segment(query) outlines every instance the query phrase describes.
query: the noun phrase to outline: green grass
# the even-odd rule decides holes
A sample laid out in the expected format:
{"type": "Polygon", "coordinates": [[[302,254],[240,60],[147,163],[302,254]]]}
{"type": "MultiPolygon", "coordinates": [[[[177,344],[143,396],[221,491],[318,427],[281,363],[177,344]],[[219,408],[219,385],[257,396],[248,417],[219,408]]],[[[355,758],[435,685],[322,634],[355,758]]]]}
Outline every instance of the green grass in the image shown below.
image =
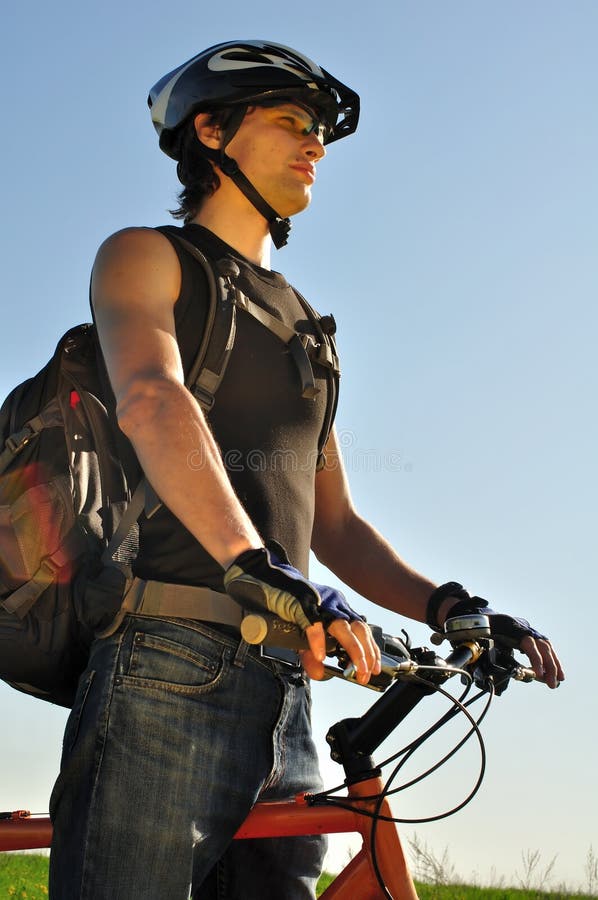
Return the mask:
{"type": "Polygon", "coordinates": [[[582,895],[558,892],[548,893],[535,890],[522,890],[514,888],[492,888],[472,887],[456,885],[439,886],[418,884],[417,889],[420,900],[570,900],[574,897],[582,900],[582,895]]]}
{"type": "MultiPolygon", "coordinates": [[[[0,853],[0,899],[5,900],[48,900],[48,857],[34,854],[14,854],[0,853]]],[[[546,893],[535,890],[520,890],[513,888],[492,888],[470,887],[458,885],[438,886],[417,883],[417,889],[420,900],[573,900],[591,900],[589,895],[565,893],[546,893]]],[[[320,880],[318,887],[318,895],[333,880],[333,876],[325,873],[320,880]]]]}
{"type": "Polygon", "coordinates": [[[48,872],[49,858],[45,856],[32,854],[16,854],[0,853],[0,897],[4,900],[47,900],[48,896],[48,872]]]}
{"type": "MultiPolygon", "coordinates": [[[[508,887],[502,888],[474,887],[458,885],[446,885],[438,886],[416,882],[416,888],[420,900],[574,900],[591,900],[590,895],[577,894],[558,892],[549,893],[536,890],[522,890],[508,887]]],[[[318,896],[333,881],[333,876],[324,872],[318,885],[318,896]]]]}

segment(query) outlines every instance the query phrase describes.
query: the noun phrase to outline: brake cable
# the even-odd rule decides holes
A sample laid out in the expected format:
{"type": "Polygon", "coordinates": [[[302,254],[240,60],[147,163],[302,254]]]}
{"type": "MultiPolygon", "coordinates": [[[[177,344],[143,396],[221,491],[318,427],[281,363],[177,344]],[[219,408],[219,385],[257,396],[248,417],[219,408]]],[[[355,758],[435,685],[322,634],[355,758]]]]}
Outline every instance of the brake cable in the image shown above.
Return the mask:
{"type": "Polygon", "coordinates": [[[334,805],[373,819],[370,837],[370,850],[374,872],[379,885],[387,900],[394,900],[385,885],[377,860],[376,841],[377,824],[381,821],[404,824],[423,824],[449,817],[464,808],[478,792],[484,777],[486,766],[486,750],[479,726],[487,714],[494,696],[493,686],[491,682],[487,690],[480,691],[466,703],[462,702],[470,691],[471,683],[458,699],[438,685],[416,674],[412,678],[430,687],[450,700],[452,708],[441,716],[438,720],[405,747],[382,762],[381,769],[400,757],[402,758],[388,778],[381,793],[368,797],[360,797],[358,802],[377,801],[373,813],[355,805],[350,799],[336,798],[330,795],[345,788],[345,783],[327,791],[312,795],[309,803],[334,805]],[[416,819],[409,819],[381,815],[380,811],[384,802],[388,797],[408,788],[421,781],[436,771],[458,752],[474,733],[476,735],[480,749],[480,770],[474,786],[464,800],[451,809],[440,814],[416,819]],[[463,713],[471,724],[471,728],[445,756],[418,776],[400,787],[391,790],[390,787],[402,768],[412,756],[426,741],[459,713],[463,713]],[[489,697],[477,721],[469,712],[467,708],[481,698],[487,692],[489,697]]]}

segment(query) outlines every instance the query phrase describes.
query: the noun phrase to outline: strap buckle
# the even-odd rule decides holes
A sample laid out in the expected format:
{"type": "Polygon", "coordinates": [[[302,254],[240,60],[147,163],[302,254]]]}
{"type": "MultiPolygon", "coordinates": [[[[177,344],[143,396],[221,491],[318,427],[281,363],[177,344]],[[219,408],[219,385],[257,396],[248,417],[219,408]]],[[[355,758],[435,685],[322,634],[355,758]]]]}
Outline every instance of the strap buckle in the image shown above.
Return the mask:
{"type": "Polygon", "coordinates": [[[278,662],[298,669],[302,668],[301,660],[297,652],[288,648],[281,648],[263,645],[259,645],[259,652],[261,658],[278,662]]]}
{"type": "Polygon", "coordinates": [[[312,335],[304,333],[300,335],[301,342],[309,358],[313,361],[325,368],[338,371],[337,359],[332,349],[331,345],[327,342],[317,342],[312,335]]]}
{"type": "Polygon", "coordinates": [[[193,395],[200,405],[204,412],[209,412],[214,405],[215,401],[214,395],[196,383],[192,391],[193,395]]]}
{"type": "Polygon", "coordinates": [[[35,432],[30,426],[26,425],[23,429],[9,436],[5,441],[5,445],[14,456],[21,452],[34,436],[35,432]]]}

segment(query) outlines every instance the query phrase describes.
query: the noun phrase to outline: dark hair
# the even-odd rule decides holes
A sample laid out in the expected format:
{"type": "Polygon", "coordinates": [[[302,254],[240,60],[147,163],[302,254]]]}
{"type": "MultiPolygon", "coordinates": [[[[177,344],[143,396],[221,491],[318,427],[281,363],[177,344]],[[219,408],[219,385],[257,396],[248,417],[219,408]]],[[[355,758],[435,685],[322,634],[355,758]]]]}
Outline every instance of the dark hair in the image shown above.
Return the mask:
{"type": "MultiPolygon", "coordinates": [[[[177,164],[177,176],[184,189],[178,194],[179,208],[170,211],[174,218],[183,219],[185,224],[189,223],[197,214],[205,198],[213,195],[220,185],[220,180],[212,164],[200,149],[200,142],[195,129],[195,112],[181,128],[179,149],[179,160],[177,164]]],[[[224,126],[231,110],[224,109],[210,111],[210,124],[219,124],[224,126]]]]}

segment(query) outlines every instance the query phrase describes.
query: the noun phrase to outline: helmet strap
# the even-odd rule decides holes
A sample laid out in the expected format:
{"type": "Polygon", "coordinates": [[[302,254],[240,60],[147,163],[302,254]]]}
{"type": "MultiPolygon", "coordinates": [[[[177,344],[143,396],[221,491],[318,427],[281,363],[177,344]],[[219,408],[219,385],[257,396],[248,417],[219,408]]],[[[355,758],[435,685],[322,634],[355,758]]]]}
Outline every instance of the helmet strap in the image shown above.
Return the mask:
{"type": "Polygon", "coordinates": [[[248,107],[247,105],[241,104],[234,107],[224,129],[222,145],[220,150],[209,148],[201,142],[202,151],[212,162],[216,163],[224,174],[229,177],[259,213],[266,219],[274,246],[279,249],[287,244],[291,226],[290,218],[283,218],[270,206],[240,169],[236,161],[226,154],[226,148],[236,133],[242,122],[248,107]]]}
{"type": "Polygon", "coordinates": [[[290,218],[282,218],[267,202],[239,168],[237,163],[222,150],[220,154],[219,166],[224,174],[228,176],[254,207],[267,221],[274,246],[279,249],[287,244],[291,226],[290,218]]]}

